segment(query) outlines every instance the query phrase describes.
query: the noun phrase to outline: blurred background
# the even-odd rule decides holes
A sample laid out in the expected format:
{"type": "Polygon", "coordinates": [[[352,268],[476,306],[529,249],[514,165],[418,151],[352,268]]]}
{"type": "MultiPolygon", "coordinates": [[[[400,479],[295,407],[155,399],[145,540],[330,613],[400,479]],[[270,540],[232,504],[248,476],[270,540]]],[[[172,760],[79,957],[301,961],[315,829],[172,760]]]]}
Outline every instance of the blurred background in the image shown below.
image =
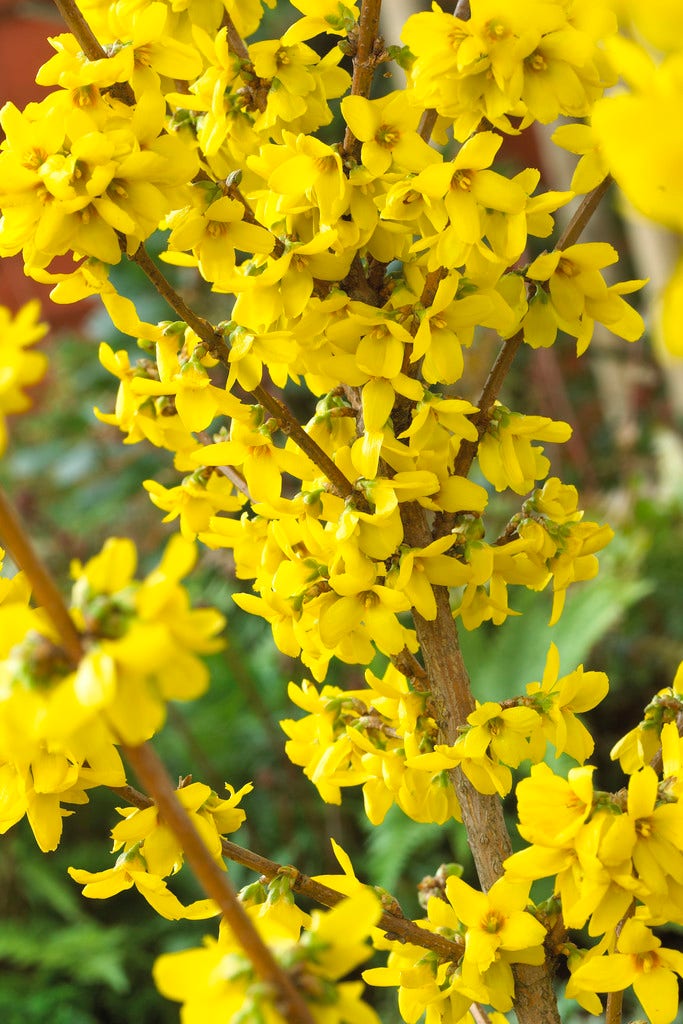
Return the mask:
{"type": "MultiPolygon", "coordinates": [[[[564,674],[580,664],[609,673],[612,693],[586,722],[597,739],[601,789],[623,784],[607,755],[616,738],[637,723],[651,694],[670,684],[683,654],[683,367],[665,356],[653,331],[633,346],[604,332],[579,362],[567,337],[549,350],[523,350],[501,397],[512,409],[567,420],[575,430],[571,443],[550,452],[554,475],[579,487],[587,518],[610,522],[618,534],[602,557],[599,579],[571,590],[560,624],[549,629],[550,596],[520,592],[511,603],[523,615],[461,638],[478,699],[499,699],[523,692],[526,682],[540,678],[549,642],[558,643],[564,674]]],[[[360,794],[347,789],[343,807],[322,805],[313,786],[284,757],[284,738],[277,721],[294,713],[286,698],[287,681],[303,679],[302,666],[276,652],[266,624],[241,612],[230,600],[238,586],[225,553],[205,551],[190,585],[196,602],[216,605],[228,614],[228,651],[211,659],[212,687],[207,697],[187,707],[174,706],[157,745],[174,777],[190,774],[221,791],[226,780],[237,788],[252,780],[256,790],[243,801],[248,822],[233,839],[271,858],[313,874],[337,870],[327,838],[333,836],[349,853],[360,877],[393,891],[408,916],[420,915],[415,885],[443,862],[459,860],[472,881],[469,851],[461,827],[416,825],[394,808],[379,829],[366,823],[360,794]]],[[[97,871],[111,865],[109,831],[116,821],[116,797],[96,790],[89,805],[67,820],[61,849],[41,857],[25,823],[0,838],[0,1019],[5,1024],[169,1024],[178,1020],[178,1008],[157,995],[149,975],[154,956],[193,944],[216,929],[212,922],[168,922],[156,916],[135,892],[102,902],[83,899],[65,869],[70,865],[97,871]]],[[[43,345],[51,360],[47,378],[34,393],[35,411],[10,423],[11,445],[0,466],[0,475],[43,557],[65,582],[71,557],[86,559],[112,534],[134,537],[146,569],[171,533],[141,487],[142,480],[176,481],[168,456],[150,447],[121,445],[118,432],[94,419],[92,408],[112,410],[117,384],[96,361],[99,341],[137,353],[132,340],[116,333],[97,305],[50,306],[44,290],[24,277],[19,260],[1,260],[0,301],[14,310],[36,294],[53,329],[43,345]]],[[[0,2],[0,98],[21,105],[42,94],[32,82],[36,67],[52,53],[45,37],[63,30],[49,3],[0,2]]],[[[678,242],[635,219],[611,193],[585,236],[610,240],[621,253],[620,277],[650,277],[642,311],[648,323],[678,242]]],[[[544,132],[530,132],[506,143],[500,164],[511,171],[529,165],[541,167],[546,187],[567,188],[575,160],[551,147],[544,132]]],[[[120,291],[134,298],[143,319],[166,319],[168,310],[148,292],[135,266],[115,270],[120,291]]],[[[456,392],[475,401],[497,348],[495,338],[483,337],[456,392]]],[[[398,42],[401,23],[420,4],[393,1],[383,27],[388,42],[398,42]]],[[[286,3],[267,13],[261,36],[280,35],[295,13],[286,3]]],[[[334,670],[330,681],[349,687],[361,686],[362,670],[346,666],[334,670]]],[[[378,1004],[384,1024],[400,1020],[390,996],[378,1004]]],[[[182,875],[174,889],[186,901],[198,894],[182,875]]],[[[501,526],[518,509],[496,497],[501,526]]],[[[233,865],[229,872],[237,888],[254,877],[233,865]]],[[[199,304],[215,301],[201,292],[192,296],[199,304]]],[[[384,88],[400,87],[400,71],[384,88]]]]}

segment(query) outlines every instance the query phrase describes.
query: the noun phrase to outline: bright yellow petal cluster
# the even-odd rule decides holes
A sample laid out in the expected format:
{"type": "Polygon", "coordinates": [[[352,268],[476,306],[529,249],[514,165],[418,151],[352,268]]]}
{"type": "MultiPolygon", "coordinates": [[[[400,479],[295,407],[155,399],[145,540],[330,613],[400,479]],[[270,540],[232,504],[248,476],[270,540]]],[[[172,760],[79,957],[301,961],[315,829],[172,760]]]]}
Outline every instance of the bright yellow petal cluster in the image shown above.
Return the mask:
{"type": "Polygon", "coordinates": [[[289,739],[284,749],[293,763],[301,765],[326,802],[341,803],[341,788],[362,785],[366,813],[373,824],[380,824],[394,802],[413,820],[443,822],[460,815],[459,806],[450,782],[440,766],[435,770],[415,759],[420,752],[433,749],[437,734],[435,723],[428,713],[426,695],[409,687],[408,680],[390,664],[381,678],[366,671],[367,689],[348,691],[326,685],[319,693],[310,683],[299,687],[292,683],[289,688],[290,699],[307,713],[304,718],[280,722],[289,739]]]}
{"type": "Polygon", "coordinates": [[[562,114],[575,117],[585,116],[606,86],[614,83],[614,75],[597,43],[616,30],[615,18],[606,11],[599,16],[585,17],[589,4],[535,0],[517,11],[502,0],[471,0],[471,17],[466,20],[446,14],[436,4],[431,12],[411,16],[404,27],[403,38],[417,59],[411,69],[411,87],[419,106],[433,108],[453,122],[456,138],[465,139],[484,117],[501,131],[515,131],[511,117],[523,127],[535,119],[547,124],[562,114]]]}
{"type": "MultiPolygon", "coordinates": [[[[168,888],[165,878],[180,871],[184,860],[183,850],[174,834],[161,818],[155,804],[143,809],[127,808],[117,810],[124,819],[112,829],[113,852],[121,851],[113,868],[94,873],[70,867],[69,872],[74,881],[84,885],[83,896],[96,899],[104,899],[134,886],[147,901],[160,915],[169,919],[202,919],[219,913],[213,900],[200,899],[185,907],[168,888]]],[[[247,817],[238,804],[243,796],[253,788],[249,783],[237,792],[227,784],[228,799],[221,799],[205,784],[193,782],[176,789],[176,795],[205,844],[220,867],[224,869],[221,842],[222,836],[237,830],[247,817]]]]}
{"type": "MultiPolygon", "coordinates": [[[[47,616],[29,605],[30,592],[21,576],[3,583],[0,595],[0,766],[2,777],[3,809],[0,830],[4,832],[26,814],[42,850],[55,849],[61,836],[62,803],[87,803],[86,790],[98,785],[121,786],[126,780],[116,743],[142,744],[162,726],[168,699],[192,700],[206,689],[209,673],[198,657],[221,647],[215,636],[225,622],[214,609],[193,610],[180,580],[192,568],[196,555],[193,544],[174,536],[158,566],[141,583],[134,579],[136,551],[131,541],[111,539],[85,566],[75,562],[71,614],[83,637],[84,654],[76,666],[66,654],[47,616]]],[[[220,817],[227,808],[216,806],[214,810],[220,817]]]]}
{"type": "MultiPolygon", "coordinates": [[[[363,982],[341,980],[369,957],[372,951],[366,941],[380,916],[381,908],[377,895],[363,887],[328,912],[314,911],[302,929],[300,912],[293,906],[289,912],[266,904],[248,907],[247,912],[280,964],[287,969],[308,1004],[313,1019],[325,1024],[380,1024],[377,1015],[362,998],[363,982]]],[[[217,941],[207,937],[203,947],[165,955],[157,960],[154,970],[155,983],[163,995],[183,1004],[182,1019],[189,1024],[220,1024],[246,1014],[269,1024],[283,1024],[284,1020],[274,1002],[271,990],[260,981],[253,967],[229,929],[224,927],[217,941]]]]}

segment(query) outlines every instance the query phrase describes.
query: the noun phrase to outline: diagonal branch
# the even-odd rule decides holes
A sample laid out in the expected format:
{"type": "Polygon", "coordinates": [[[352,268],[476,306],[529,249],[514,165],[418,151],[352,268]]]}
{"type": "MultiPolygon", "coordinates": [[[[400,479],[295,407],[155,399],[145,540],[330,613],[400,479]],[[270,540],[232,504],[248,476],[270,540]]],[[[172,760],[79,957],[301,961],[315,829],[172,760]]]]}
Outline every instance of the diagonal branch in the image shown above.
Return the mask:
{"type": "MultiPolygon", "coordinates": [[[[226,858],[251,870],[270,880],[285,874],[291,879],[292,890],[311,899],[321,905],[331,908],[346,898],[344,894],[304,874],[292,866],[284,866],[227,839],[222,839],[222,852],[226,858]]],[[[412,920],[384,911],[377,925],[390,937],[436,952],[443,961],[457,962],[461,959],[464,949],[463,943],[457,939],[450,939],[422,928],[412,920]]],[[[153,805],[155,801],[130,786],[112,787],[113,791],[133,806],[143,809],[153,805]]]]}
{"type": "Polygon", "coordinates": [[[178,799],[172,782],[163,764],[149,743],[139,746],[122,748],[140,780],[153,796],[160,814],[182,846],[185,857],[208,896],[216,901],[225,919],[261,978],[272,986],[278,995],[277,1002],[290,1024],[314,1024],[314,1018],[305,1000],[288,974],[275,959],[270,949],[264,942],[229,881],[204,843],[183,806],[178,799]]]}
{"type": "Polygon", "coordinates": [[[227,9],[223,15],[222,23],[226,28],[226,37],[229,49],[243,61],[248,62],[250,61],[247,45],[240,35],[227,9]]]}
{"type": "MultiPolygon", "coordinates": [[[[242,906],[224,873],[216,863],[176,796],[173,785],[162,763],[150,744],[135,747],[121,746],[141,781],[152,794],[162,816],[182,846],[187,860],[209,897],[214,899],[260,976],[272,985],[279,994],[285,1017],[292,1024],[313,1024],[313,1017],[305,1001],[286,972],[276,961],[242,906]]],[[[49,615],[65,649],[77,663],[83,654],[81,639],[70,617],[66,604],[46,568],[35,553],[25,532],[4,495],[0,491],[0,529],[13,558],[26,574],[41,605],[49,615]]]]}
{"type": "MultiPolygon", "coordinates": [[[[261,406],[269,412],[277,421],[281,430],[293,439],[298,446],[326,476],[336,494],[346,499],[358,495],[353,485],[327,454],[303,428],[285,403],[259,384],[250,392],[261,406]]],[[[213,356],[228,365],[229,349],[222,335],[204,318],[195,313],[162,273],[151,258],[142,244],[130,258],[141,268],[158,293],[176,313],[180,319],[190,327],[204,343],[213,356]]]]}

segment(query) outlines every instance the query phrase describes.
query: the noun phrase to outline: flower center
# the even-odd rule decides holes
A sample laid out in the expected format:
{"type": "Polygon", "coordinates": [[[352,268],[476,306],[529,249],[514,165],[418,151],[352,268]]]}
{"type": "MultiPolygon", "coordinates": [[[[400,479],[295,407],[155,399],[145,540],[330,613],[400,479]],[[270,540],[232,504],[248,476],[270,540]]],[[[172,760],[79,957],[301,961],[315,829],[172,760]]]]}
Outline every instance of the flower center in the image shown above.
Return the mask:
{"type": "Polygon", "coordinates": [[[450,189],[459,189],[463,191],[470,191],[473,180],[473,171],[461,169],[456,171],[453,175],[451,181],[450,189]]]}
{"type": "Polygon", "coordinates": [[[375,136],[375,141],[381,146],[385,148],[392,148],[400,141],[400,131],[394,126],[386,124],[381,124],[378,129],[375,136]]]}
{"type": "Polygon", "coordinates": [[[535,52],[526,59],[527,66],[533,71],[543,71],[547,70],[548,65],[542,54],[535,52]]]}
{"type": "Polygon", "coordinates": [[[490,934],[496,934],[502,927],[504,923],[503,915],[499,912],[491,909],[481,921],[481,926],[482,930],[490,934]]]}

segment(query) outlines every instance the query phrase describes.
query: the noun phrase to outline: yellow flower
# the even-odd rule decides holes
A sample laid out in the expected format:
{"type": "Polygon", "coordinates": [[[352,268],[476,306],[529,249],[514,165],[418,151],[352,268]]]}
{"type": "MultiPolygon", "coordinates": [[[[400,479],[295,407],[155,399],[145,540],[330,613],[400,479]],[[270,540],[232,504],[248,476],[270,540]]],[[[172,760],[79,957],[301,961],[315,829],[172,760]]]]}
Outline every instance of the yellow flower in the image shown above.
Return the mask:
{"type": "MultiPolygon", "coordinates": [[[[420,172],[413,181],[413,187],[429,197],[441,200],[453,230],[445,231],[443,246],[453,245],[451,257],[444,265],[453,266],[463,261],[457,256],[467,256],[469,246],[479,244],[483,234],[480,213],[484,208],[502,211],[508,214],[520,213],[524,208],[527,196],[519,184],[491,170],[490,167],[502,143],[502,137],[491,132],[479,132],[465,143],[452,161],[436,163],[420,172]]],[[[437,221],[433,224],[438,230],[444,226],[437,221]]]]}
{"type": "Polygon", "coordinates": [[[485,477],[500,491],[510,488],[519,494],[525,494],[533,488],[535,481],[545,478],[550,466],[549,460],[542,455],[543,448],[532,446],[532,439],[561,443],[571,437],[571,428],[568,424],[545,417],[524,415],[513,412],[496,402],[496,407],[478,449],[479,465],[485,477]]]}
{"type": "Polygon", "coordinates": [[[350,547],[343,552],[343,559],[329,575],[329,584],[332,592],[321,597],[320,620],[320,636],[326,647],[335,648],[344,636],[362,624],[379,649],[388,655],[397,654],[406,644],[405,629],[396,617],[396,613],[409,610],[410,603],[406,595],[377,582],[376,568],[372,561],[350,547]]]}
{"type": "MultiPolygon", "coordinates": [[[[594,747],[594,739],[575,715],[592,709],[606,696],[609,686],[606,673],[590,671],[585,673],[582,665],[569,675],[559,678],[559,652],[555,644],[550,643],[542,681],[529,683],[526,688],[528,696],[533,698],[533,705],[541,716],[543,732],[555,747],[556,757],[566,752],[581,764],[590,756],[594,747]]],[[[544,750],[538,749],[536,755],[538,761],[543,756],[544,750]]]]}
{"type": "Polygon", "coordinates": [[[213,472],[207,477],[201,470],[184,478],[178,486],[167,488],[153,480],[143,481],[143,485],[149,494],[153,504],[167,513],[162,522],[169,522],[179,517],[181,534],[188,540],[195,541],[197,534],[209,531],[211,517],[220,511],[239,511],[246,500],[245,496],[235,492],[235,487],[228,478],[219,472],[213,472]]]}
{"type": "Polygon", "coordinates": [[[361,142],[361,162],[373,177],[379,177],[391,170],[418,171],[426,166],[439,160],[438,154],[416,133],[421,111],[406,103],[403,93],[395,91],[373,101],[357,95],[344,97],[341,104],[342,114],[353,135],[361,142]]]}
{"type": "Polygon", "coordinates": [[[561,148],[580,155],[580,159],[573,173],[570,185],[571,190],[578,194],[587,193],[596,187],[609,173],[609,165],[593,130],[589,124],[563,124],[555,130],[551,137],[553,142],[561,148]]]}
{"type": "Polygon", "coordinates": [[[287,44],[308,39],[323,33],[345,36],[352,30],[358,18],[356,0],[350,0],[346,3],[342,3],[338,0],[292,0],[292,5],[305,16],[297,21],[284,33],[283,42],[287,44]]]}
{"type": "MultiPolygon", "coordinates": [[[[114,852],[122,849],[127,853],[135,849],[143,859],[150,874],[165,877],[181,869],[184,859],[183,848],[172,831],[160,818],[155,805],[142,809],[128,808],[116,810],[125,819],[112,829],[113,847],[114,852]]],[[[187,812],[196,830],[220,867],[225,868],[222,856],[221,837],[240,828],[246,817],[245,812],[237,806],[242,796],[251,791],[252,785],[248,784],[236,793],[232,787],[225,784],[230,795],[228,800],[221,800],[207,785],[195,782],[177,789],[176,796],[187,812]]]]}
{"type": "MultiPolygon", "coordinates": [[[[364,887],[327,912],[314,911],[308,928],[301,929],[301,917],[295,906],[289,916],[278,911],[262,913],[258,906],[247,908],[247,912],[282,966],[290,971],[314,1018],[329,1024],[379,1024],[379,1018],[362,999],[363,983],[339,981],[343,976],[370,956],[372,951],[364,940],[371,932],[381,913],[380,899],[364,887]]],[[[155,963],[154,976],[158,989],[167,997],[183,1003],[182,1019],[193,1024],[218,1024],[248,1013],[252,1018],[278,1024],[281,1020],[270,986],[264,986],[231,931],[224,928],[218,941],[206,938],[204,947],[161,956],[155,963]]]]}
{"type": "MultiPolygon", "coordinates": [[[[593,804],[592,767],[582,767],[570,769],[566,780],[556,774],[544,763],[532,766],[530,777],[519,781],[516,791],[519,821],[518,829],[523,838],[535,845],[554,848],[572,847],[574,839],[591,813],[593,804]]],[[[515,863],[515,854],[506,864],[515,863]]]]}
{"type": "Polygon", "coordinates": [[[683,153],[683,142],[679,132],[671,132],[672,117],[676,118],[680,92],[680,54],[670,56],[657,67],[644,47],[623,45],[616,52],[616,57],[632,87],[630,91],[605,98],[594,107],[592,114],[593,129],[613,175],[628,198],[644,215],[680,231],[683,226],[683,186],[675,168],[683,153]],[[628,128],[634,124],[648,125],[648,146],[640,146],[638,136],[628,128]]]}
{"type": "Polygon", "coordinates": [[[595,992],[619,992],[631,985],[652,1024],[670,1024],[675,1019],[678,1009],[678,983],[675,975],[683,976],[683,952],[663,947],[661,942],[640,919],[631,919],[626,921],[617,940],[617,952],[584,960],[572,973],[571,983],[595,992]]]}
{"type": "Polygon", "coordinates": [[[124,852],[117,860],[115,867],[94,873],[82,869],[68,868],[69,875],[79,884],[84,885],[83,896],[95,899],[105,899],[131,888],[135,887],[157,913],[170,920],[187,919],[196,920],[214,916],[219,913],[219,908],[212,900],[206,899],[198,900],[186,906],[170,891],[161,877],[148,872],[145,861],[135,848],[128,852],[124,852]]]}
{"type": "MultiPolygon", "coordinates": [[[[281,494],[283,473],[289,473],[300,479],[308,479],[317,477],[317,471],[313,464],[297,446],[277,447],[271,437],[276,424],[271,420],[259,424],[261,409],[252,406],[252,422],[242,422],[236,418],[232,420],[229,439],[204,446],[190,457],[192,463],[198,466],[234,466],[241,470],[245,478],[252,501],[266,503],[271,506],[277,505],[281,494]]],[[[226,395],[227,399],[234,402],[232,396],[226,395]]]]}
{"type": "MultiPolygon", "coordinates": [[[[509,962],[542,962],[543,954],[542,945],[546,936],[546,928],[527,911],[529,882],[512,882],[504,877],[497,880],[487,893],[476,891],[453,874],[446,880],[446,897],[455,917],[465,928],[465,951],[461,967],[464,990],[484,986],[484,994],[487,982],[485,975],[494,964],[501,963],[504,975],[510,974],[509,962]]],[[[428,917],[433,924],[442,925],[450,919],[451,912],[438,897],[431,897],[428,906],[428,917]]],[[[492,992],[490,1000],[484,996],[484,1001],[497,1005],[496,995],[492,992]]],[[[494,988],[503,982],[493,974],[494,988]]]]}
{"type": "Polygon", "coordinates": [[[643,318],[620,296],[642,286],[646,281],[627,281],[608,287],[601,274],[601,269],[617,261],[618,255],[609,243],[577,243],[564,250],[553,250],[538,257],[527,267],[526,276],[533,281],[544,282],[543,289],[548,291],[549,303],[537,292],[536,319],[530,318],[524,321],[525,340],[534,347],[552,345],[558,326],[577,338],[577,354],[582,354],[589,345],[596,320],[604,324],[612,332],[629,341],[636,341],[644,331],[643,318]],[[555,327],[546,319],[550,313],[555,319],[555,327]],[[540,318],[545,307],[545,319],[540,318]]]}
{"type": "Polygon", "coordinates": [[[276,240],[268,230],[244,219],[246,211],[244,205],[237,200],[220,194],[219,189],[212,190],[196,186],[194,194],[200,197],[196,204],[173,212],[165,221],[171,229],[167,249],[162,255],[166,262],[182,265],[196,265],[204,279],[222,291],[229,290],[234,278],[235,250],[250,254],[256,253],[269,254],[273,249],[276,240]],[[188,250],[192,250],[192,257],[184,256],[188,250]]]}
{"type": "Polygon", "coordinates": [[[0,348],[0,456],[6,448],[7,440],[6,415],[25,411],[30,407],[30,401],[24,389],[36,383],[44,374],[48,361],[44,354],[26,350],[47,333],[47,326],[38,322],[39,304],[35,300],[23,306],[14,317],[5,307],[0,306],[0,334],[2,341],[0,348]]]}
{"type": "Polygon", "coordinates": [[[672,877],[679,882],[683,882],[683,808],[677,803],[659,803],[658,777],[648,764],[629,778],[627,811],[629,825],[624,824],[624,851],[632,857],[633,865],[640,879],[652,894],[666,895],[668,878],[672,877]]]}

